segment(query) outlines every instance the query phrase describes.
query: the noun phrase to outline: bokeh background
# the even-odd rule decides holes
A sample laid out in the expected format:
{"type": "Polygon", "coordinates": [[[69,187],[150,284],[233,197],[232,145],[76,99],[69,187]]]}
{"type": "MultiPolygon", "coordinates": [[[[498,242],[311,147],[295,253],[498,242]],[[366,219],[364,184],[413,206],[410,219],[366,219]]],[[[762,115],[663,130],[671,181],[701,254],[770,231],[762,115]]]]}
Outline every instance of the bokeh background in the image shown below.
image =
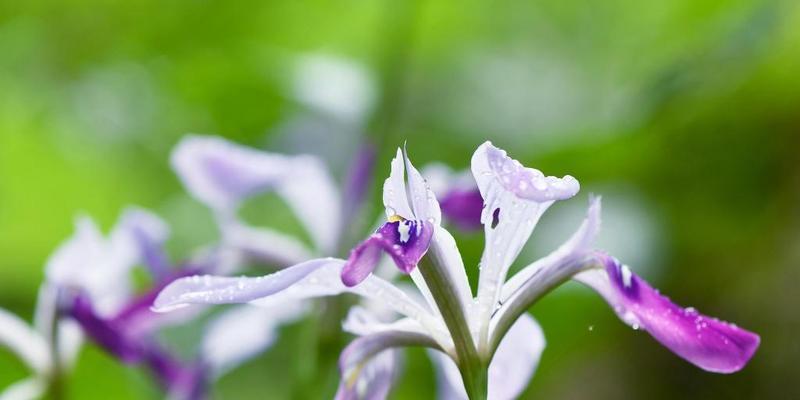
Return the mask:
{"type": "MultiPolygon", "coordinates": [[[[0,305],[30,319],[44,263],[55,246],[72,232],[74,216],[86,212],[108,229],[127,203],[155,209],[172,224],[171,255],[176,260],[217,237],[209,212],[187,196],[167,163],[170,149],[186,132],[216,134],[271,151],[321,154],[339,178],[363,134],[381,145],[376,183],[386,175],[392,149],[406,142],[416,165],[438,160],[458,169],[467,167],[473,149],[487,138],[525,163],[555,175],[570,174],[582,181],[582,193],[575,199],[555,205],[543,219],[524,255],[529,260],[555,247],[578,224],[590,192],[604,195],[604,228],[600,243],[679,303],[737,323],[762,335],[762,346],[746,369],[734,375],[715,375],[698,370],[619,321],[597,295],[582,287],[567,284],[531,309],[544,328],[549,344],[524,398],[573,399],[800,398],[800,291],[800,2],[745,0],[602,1],[450,2],[437,0],[387,1],[182,1],[0,1],[0,305]]],[[[323,398],[335,392],[337,343],[319,348],[315,318],[288,325],[274,349],[225,377],[214,389],[215,398],[323,398]]],[[[92,345],[85,347],[67,388],[73,399],[160,398],[144,371],[123,367],[92,345]]],[[[392,397],[399,399],[433,398],[435,381],[423,351],[409,351],[404,374],[392,397]]],[[[474,278],[482,245],[482,234],[456,233],[470,273],[474,278]]],[[[6,349],[0,350],[0,388],[29,374],[6,349]]],[[[249,213],[258,223],[292,225],[276,214],[273,199],[255,199],[249,213]]],[[[198,328],[186,327],[172,337],[192,336],[198,328]]],[[[370,205],[377,216],[379,201],[374,190],[370,205]]]]}

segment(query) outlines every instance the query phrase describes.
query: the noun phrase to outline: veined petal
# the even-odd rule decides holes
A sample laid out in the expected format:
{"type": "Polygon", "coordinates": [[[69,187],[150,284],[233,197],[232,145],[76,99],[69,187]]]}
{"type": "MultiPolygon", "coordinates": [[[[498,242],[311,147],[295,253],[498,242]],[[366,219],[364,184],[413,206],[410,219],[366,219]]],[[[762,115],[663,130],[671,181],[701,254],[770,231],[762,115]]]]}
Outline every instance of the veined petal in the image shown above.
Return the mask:
{"type": "Polygon", "coordinates": [[[509,268],[529,238],[540,217],[553,202],[574,196],[579,189],[578,181],[568,175],[563,178],[546,176],[536,169],[526,168],[517,161],[507,156],[506,152],[493,146],[490,142],[486,142],[477,149],[472,158],[472,171],[485,204],[481,218],[485,233],[485,249],[482,257],[478,291],[478,306],[479,318],[484,324],[481,329],[485,336],[488,329],[489,316],[493,313],[498,302],[501,288],[509,268]]]}
{"type": "Polygon", "coordinates": [[[761,338],[756,334],[737,327],[732,324],[700,314],[692,308],[683,308],[673,303],[615,259],[599,253],[597,258],[603,263],[603,268],[583,272],[576,276],[577,280],[588,285],[604,297],[623,321],[636,329],[640,328],[646,330],[651,336],[678,356],[707,371],[721,373],[733,373],[744,367],[758,348],[761,338]]]}
{"type": "Polygon", "coordinates": [[[377,267],[381,256],[384,252],[391,256],[398,268],[405,273],[410,273],[427,251],[433,234],[433,226],[430,222],[422,221],[402,220],[404,221],[387,222],[366,240],[353,249],[347,262],[342,270],[342,282],[348,286],[354,286],[362,281],[377,267]]]}
{"type": "Polygon", "coordinates": [[[46,373],[50,366],[50,360],[48,351],[49,347],[42,336],[32,329],[26,322],[15,315],[1,308],[0,309],[0,345],[4,346],[19,356],[21,360],[27,364],[31,369],[38,373],[46,373]]]}
{"type": "Polygon", "coordinates": [[[41,399],[45,393],[46,385],[40,377],[33,377],[16,382],[5,388],[0,394],[0,400],[32,400],[41,399]]]}
{"type": "Polygon", "coordinates": [[[305,314],[308,308],[306,303],[289,301],[270,307],[258,307],[251,305],[242,305],[226,311],[210,322],[203,337],[202,352],[202,359],[210,368],[213,375],[220,376],[270,347],[273,343],[277,335],[277,331],[280,326],[298,319],[305,314]]]}
{"type": "Polygon", "coordinates": [[[252,195],[269,190],[274,190],[284,198],[306,228],[317,246],[324,252],[332,251],[340,224],[340,199],[332,180],[321,162],[311,155],[289,156],[267,153],[233,143],[217,137],[192,135],[186,137],[177,145],[172,154],[172,165],[188,190],[197,198],[219,213],[226,215],[234,214],[242,200],[252,195]]]}
{"type": "Polygon", "coordinates": [[[383,200],[386,211],[387,219],[399,216],[407,220],[424,220],[437,225],[441,222],[441,213],[438,202],[425,181],[402,150],[398,148],[396,156],[392,161],[390,177],[385,180],[383,191],[383,200]],[[409,178],[406,180],[406,173],[409,178]]]}
{"type": "Polygon", "coordinates": [[[359,337],[349,344],[342,352],[339,359],[339,368],[341,376],[341,382],[337,395],[337,399],[371,399],[377,397],[367,397],[370,387],[374,385],[385,386],[386,393],[392,381],[386,382],[386,375],[375,376],[376,369],[385,371],[390,370],[388,361],[377,369],[373,361],[380,362],[382,355],[395,348],[416,346],[438,348],[437,342],[429,336],[413,332],[399,331],[386,331],[380,333],[359,337]]]}
{"type": "MultiPolygon", "coordinates": [[[[488,389],[488,400],[507,400],[516,399],[528,385],[538,364],[546,343],[540,325],[530,316],[526,314],[519,318],[503,339],[489,366],[488,389]]],[[[428,351],[437,369],[439,399],[455,400],[468,398],[458,369],[452,359],[440,352],[428,351]]]]}

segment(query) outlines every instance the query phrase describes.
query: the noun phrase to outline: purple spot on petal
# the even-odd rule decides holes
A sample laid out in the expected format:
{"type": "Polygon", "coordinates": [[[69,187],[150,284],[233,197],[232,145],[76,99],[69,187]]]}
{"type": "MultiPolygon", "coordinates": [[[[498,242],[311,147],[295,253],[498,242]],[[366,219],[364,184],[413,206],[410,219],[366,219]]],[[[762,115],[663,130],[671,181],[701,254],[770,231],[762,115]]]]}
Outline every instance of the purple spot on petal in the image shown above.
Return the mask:
{"type": "Polygon", "coordinates": [[[496,228],[499,223],[499,220],[500,208],[497,208],[493,211],[492,215],[492,219],[491,226],[492,229],[496,228]]]}

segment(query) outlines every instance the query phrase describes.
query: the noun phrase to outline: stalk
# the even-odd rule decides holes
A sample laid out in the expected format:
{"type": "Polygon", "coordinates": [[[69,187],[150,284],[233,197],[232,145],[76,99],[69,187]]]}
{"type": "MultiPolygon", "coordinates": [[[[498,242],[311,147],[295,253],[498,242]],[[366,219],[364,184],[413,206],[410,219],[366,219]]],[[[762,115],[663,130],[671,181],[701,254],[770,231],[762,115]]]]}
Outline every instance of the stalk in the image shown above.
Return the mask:
{"type": "Polygon", "coordinates": [[[488,382],[487,373],[487,364],[479,356],[473,340],[462,304],[455,288],[446,274],[442,256],[434,240],[428,252],[420,261],[418,267],[431,292],[444,321],[453,339],[456,355],[456,362],[463,379],[468,396],[472,400],[481,400],[486,399],[488,382]]]}

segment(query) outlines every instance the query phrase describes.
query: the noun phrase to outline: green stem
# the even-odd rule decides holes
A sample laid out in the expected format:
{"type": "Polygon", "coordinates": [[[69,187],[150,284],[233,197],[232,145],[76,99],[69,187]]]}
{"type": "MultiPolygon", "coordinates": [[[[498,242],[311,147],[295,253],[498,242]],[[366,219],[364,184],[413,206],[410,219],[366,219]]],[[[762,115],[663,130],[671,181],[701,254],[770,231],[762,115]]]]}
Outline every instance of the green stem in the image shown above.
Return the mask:
{"type": "Polygon", "coordinates": [[[466,391],[470,399],[485,399],[487,394],[487,366],[479,356],[469,328],[464,310],[456,289],[445,274],[444,263],[441,253],[434,239],[426,256],[421,259],[418,266],[423,277],[430,290],[453,340],[457,359],[456,362],[465,384],[466,391]]]}

